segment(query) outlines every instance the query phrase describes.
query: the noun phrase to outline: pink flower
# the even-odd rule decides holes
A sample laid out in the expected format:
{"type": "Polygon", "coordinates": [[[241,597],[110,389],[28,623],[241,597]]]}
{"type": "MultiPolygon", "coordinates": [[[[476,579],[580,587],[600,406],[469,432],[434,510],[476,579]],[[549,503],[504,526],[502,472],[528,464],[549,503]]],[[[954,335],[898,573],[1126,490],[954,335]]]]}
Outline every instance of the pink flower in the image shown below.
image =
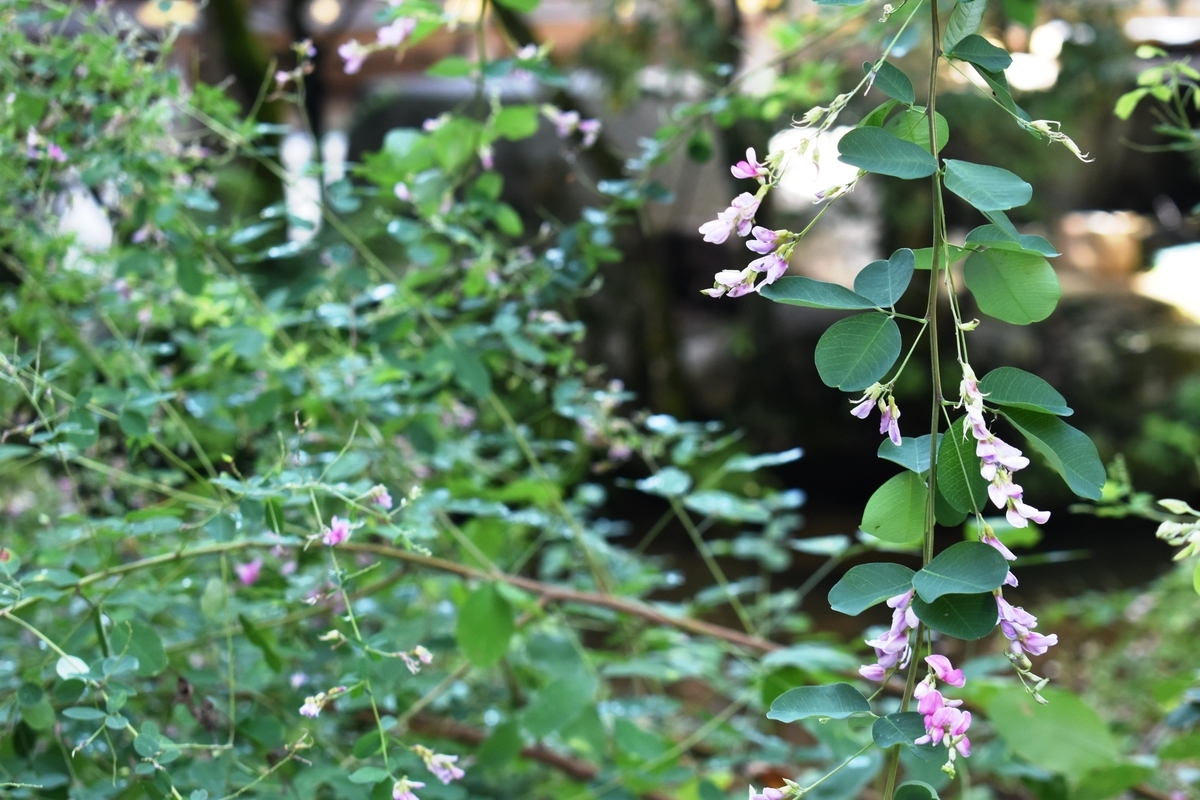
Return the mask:
{"type": "Polygon", "coordinates": [[[47,145],[46,154],[50,159],[58,163],[62,163],[67,161],[67,157],[63,150],[55,143],[51,143],[47,145]]]}
{"type": "Polygon", "coordinates": [[[739,236],[748,236],[753,226],[754,217],[761,202],[756,196],[744,192],[733,199],[729,207],[718,214],[718,219],[704,223],[698,231],[703,234],[705,241],[718,244],[722,243],[736,230],[739,236]]]}
{"type": "Polygon", "coordinates": [[[568,137],[579,127],[581,119],[580,114],[576,111],[563,111],[556,107],[547,105],[543,107],[543,113],[555,127],[558,137],[564,139],[568,137]]]}
{"type": "Polygon", "coordinates": [[[284,70],[280,70],[275,73],[274,79],[278,89],[284,88],[290,81],[292,76],[290,72],[284,70]]]}
{"type": "Polygon", "coordinates": [[[981,541],[991,546],[999,552],[1007,560],[1011,561],[1016,560],[1016,556],[1012,553],[994,533],[990,527],[985,527],[984,532],[981,537],[981,541]]]}
{"type": "Polygon", "coordinates": [[[765,280],[756,288],[774,283],[777,279],[785,274],[788,268],[788,262],[777,253],[772,253],[749,262],[748,268],[756,272],[766,272],[765,280]]]}
{"type": "Polygon", "coordinates": [[[898,425],[898,419],[901,414],[893,398],[889,397],[886,404],[881,399],[879,405],[881,413],[880,432],[882,434],[886,432],[894,445],[901,446],[902,439],[898,425]]]}
{"type": "Polygon", "coordinates": [[[347,540],[350,536],[351,532],[348,520],[343,520],[336,516],[334,516],[331,521],[329,529],[325,533],[323,537],[323,543],[328,546],[335,546],[347,540]]]}
{"type": "Polygon", "coordinates": [[[775,231],[759,226],[755,226],[752,230],[753,239],[746,242],[747,248],[759,254],[765,254],[770,252],[776,247],[778,240],[778,235],[775,231]]]}
{"type": "Polygon", "coordinates": [[[734,178],[744,179],[757,178],[770,175],[769,171],[765,165],[757,161],[756,154],[754,148],[748,148],[746,152],[746,159],[738,162],[730,168],[734,178]]]}
{"type": "Polygon", "coordinates": [[[405,777],[395,783],[393,788],[392,795],[393,800],[420,800],[411,790],[416,789],[424,788],[426,784],[418,781],[412,781],[405,777]]]}
{"type": "Polygon", "coordinates": [[[888,606],[894,609],[891,626],[889,630],[874,640],[869,640],[865,643],[875,649],[877,664],[860,667],[859,674],[869,679],[882,680],[886,671],[894,667],[907,664],[909,655],[908,632],[919,624],[915,614],[910,607],[914,593],[912,589],[905,593],[886,600],[888,606]]]}
{"type": "Polygon", "coordinates": [[[713,297],[720,297],[727,294],[731,297],[737,297],[748,293],[753,290],[753,273],[750,269],[744,270],[724,270],[714,275],[714,287],[701,292],[713,297]]]}
{"type": "Polygon", "coordinates": [[[259,579],[263,561],[261,558],[257,558],[248,563],[234,565],[234,570],[242,584],[246,586],[253,585],[259,579]]]}
{"type": "Polygon", "coordinates": [[[879,664],[874,664],[870,665],[864,665],[859,668],[859,674],[867,680],[878,682],[882,682],[886,675],[886,669],[879,664]]]}
{"type": "Polygon", "coordinates": [[[394,192],[395,196],[400,200],[406,202],[411,200],[411,193],[406,184],[402,182],[395,183],[394,192]]]}
{"type": "Polygon", "coordinates": [[[494,152],[492,146],[484,144],[480,147],[478,153],[481,166],[484,170],[492,170],[494,167],[494,152]]]}
{"type": "Polygon", "coordinates": [[[386,510],[392,509],[393,505],[393,500],[386,488],[380,485],[375,487],[372,492],[374,502],[386,510]]]}
{"type": "Polygon", "coordinates": [[[748,800],[782,800],[788,795],[782,790],[777,788],[765,787],[761,792],[757,792],[752,785],[749,788],[749,796],[748,800]]]}
{"type": "Polygon", "coordinates": [[[403,43],[413,32],[418,22],[414,18],[400,17],[377,31],[377,43],[386,47],[396,47],[403,43]]]}
{"type": "Polygon", "coordinates": [[[1045,524],[1050,517],[1050,512],[1037,509],[1023,502],[1024,501],[1018,496],[1013,498],[1006,515],[1007,521],[1015,527],[1025,528],[1030,520],[1039,524],[1045,524]]]}
{"type": "Polygon", "coordinates": [[[307,717],[312,718],[318,717],[324,705],[324,694],[322,693],[316,696],[307,697],[300,709],[300,714],[307,717]]]}
{"type": "Polygon", "coordinates": [[[866,419],[877,402],[872,398],[867,398],[858,403],[851,411],[852,415],[860,419],[866,419]]]}
{"type": "Polygon", "coordinates": [[[584,149],[592,147],[596,142],[600,133],[602,125],[600,121],[596,119],[581,120],[578,124],[578,130],[584,136],[581,145],[584,149]]]}
{"type": "Polygon", "coordinates": [[[370,52],[354,38],[340,45],[337,49],[338,54],[345,62],[343,71],[347,74],[354,74],[359,72],[370,52]]]}
{"type": "Polygon", "coordinates": [[[961,669],[953,669],[950,660],[944,656],[938,655],[927,656],[925,660],[939,680],[955,687],[961,687],[966,683],[961,669]]]}
{"type": "Polygon", "coordinates": [[[463,770],[455,765],[459,756],[435,753],[424,745],[413,745],[410,749],[416,754],[421,757],[428,769],[440,780],[446,785],[454,780],[461,779],[465,774],[463,770]]]}

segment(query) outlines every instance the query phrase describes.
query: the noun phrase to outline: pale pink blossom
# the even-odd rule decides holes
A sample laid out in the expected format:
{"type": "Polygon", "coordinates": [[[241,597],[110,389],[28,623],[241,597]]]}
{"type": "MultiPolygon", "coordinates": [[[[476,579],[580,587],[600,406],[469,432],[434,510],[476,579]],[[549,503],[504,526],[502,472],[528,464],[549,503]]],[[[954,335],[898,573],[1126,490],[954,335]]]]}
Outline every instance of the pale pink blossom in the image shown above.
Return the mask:
{"type": "Polygon", "coordinates": [[[766,272],[765,279],[756,287],[756,291],[766,285],[770,285],[785,274],[789,266],[787,261],[777,253],[771,253],[749,263],[748,268],[756,272],[766,272]]]}
{"type": "Polygon", "coordinates": [[[893,444],[897,446],[901,445],[902,439],[898,425],[898,419],[901,414],[893,398],[889,397],[886,404],[880,399],[879,406],[881,412],[880,433],[887,433],[893,444]]]}
{"type": "Polygon", "coordinates": [[[955,687],[962,687],[965,683],[965,679],[961,669],[954,669],[949,659],[944,656],[938,655],[927,656],[925,661],[933,671],[938,680],[955,687]]]}
{"type": "Polygon", "coordinates": [[[755,149],[751,147],[746,150],[746,159],[738,162],[730,168],[734,178],[745,179],[764,177],[770,174],[769,169],[763,164],[757,161],[755,149]]]}
{"type": "Polygon", "coordinates": [[[405,17],[399,17],[386,26],[381,28],[377,32],[377,43],[385,47],[396,47],[402,44],[415,30],[417,23],[417,19],[405,17]]]}
{"type": "Polygon", "coordinates": [[[891,628],[875,639],[865,642],[875,650],[877,664],[861,667],[859,673],[870,680],[882,680],[887,671],[897,666],[902,667],[907,664],[909,656],[909,631],[916,628],[919,622],[911,607],[914,591],[909,591],[886,600],[887,605],[894,609],[891,628]]]}
{"type": "Polygon", "coordinates": [[[394,195],[400,200],[406,202],[411,200],[412,196],[409,187],[403,182],[397,182],[394,187],[394,195]]]}
{"type": "Polygon", "coordinates": [[[337,49],[338,54],[344,61],[344,72],[347,74],[354,74],[359,72],[369,54],[369,50],[366,48],[355,39],[352,39],[340,45],[337,49]]]}
{"type": "Polygon", "coordinates": [[[734,232],[743,237],[749,235],[753,227],[753,222],[761,201],[759,197],[744,192],[734,198],[729,207],[718,214],[718,219],[704,223],[698,231],[703,234],[705,241],[718,244],[722,243],[734,232]]]}
{"type": "Polygon", "coordinates": [[[753,239],[748,240],[746,243],[747,248],[754,252],[761,254],[765,254],[770,252],[776,248],[779,238],[777,232],[760,226],[755,226],[752,230],[753,239]]]}
{"type": "Polygon", "coordinates": [[[412,781],[405,777],[395,783],[393,788],[392,795],[393,800],[420,800],[411,790],[424,788],[427,784],[417,781],[412,781]]]}
{"type": "Polygon", "coordinates": [[[596,119],[585,119],[578,122],[578,129],[583,137],[581,145],[584,149],[592,147],[597,141],[601,131],[602,125],[600,121],[596,119]]]}
{"type": "Polygon", "coordinates": [[[342,520],[338,516],[334,516],[331,521],[329,527],[326,531],[323,537],[323,543],[328,546],[335,546],[340,544],[347,540],[351,534],[350,526],[348,520],[342,520]]]}
{"type": "Polygon", "coordinates": [[[749,796],[748,800],[782,800],[787,797],[787,793],[781,789],[769,787],[764,787],[761,792],[756,791],[752,785],[749,788],[749,796]]]}
{"type": "Polygon", "coordinates": [[[262,558],[257,558],[247,563],[234,565],[234,570],[242,584],[246,586],[252,585],[258,581],[263,563],[262,558]]]}

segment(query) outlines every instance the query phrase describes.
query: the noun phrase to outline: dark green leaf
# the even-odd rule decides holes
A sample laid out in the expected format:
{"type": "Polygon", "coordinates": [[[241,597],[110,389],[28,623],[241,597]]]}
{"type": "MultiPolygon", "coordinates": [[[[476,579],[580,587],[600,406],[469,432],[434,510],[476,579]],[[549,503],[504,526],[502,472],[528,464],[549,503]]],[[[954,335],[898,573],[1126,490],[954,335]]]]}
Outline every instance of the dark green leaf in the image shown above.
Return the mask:
{"type": "MultiPolygon", "coordinates": [[[[912,82],[905,73],[885,60],[881,65],[874,78],[874,86],[880,89],[886,95],[905,104],[910,105],[916,100],[912,82]]],[[[863,62],[864,72],[869,73],[872,67],[871,62],[863,62]]]]}
{"type": "Polygon", "coordinates": [[[980,211],[1006,210],[1027,204],[1032,196],[1032,187],[1018,176],[1002,168],[951,159],[946,159],[944,183],[947,189],[962,198],[980,211]]]}
{"type": "Polygon", "coordinates": [[[138,663],[136,674],[144,676],[153,676],[163,671],[167,665],[167,657],[163,643],[157,632],[150,626],[138,620],[130,620],[114,624],[110,637],[110,643],[113,654],[131,656],[137,659],[138,663]]]}
{"type": "Polygon", "coordinates": [[[886,307],[893,306],[901,297],[907,289],[914,273],[915,259],[912,251],[908,249],[899,249],[887,261],[879,260],[866,265],[855,278],[854,287],[855,292],[870,301],[873,306],[886,307]]]}
{"type": "Polygon", "coordinates": [[[1037,376],[1014,367],[1000,367],[986,374],[979,383],[979,388],[986,396],[986,400],[989,404],[1008,406],[1062,416],[1070,416],[1074,411],[1066,405],[1065,398],[1047,382],[1037,376]]]}
{"type": "Polygon", "coordinates": [[[998,613],[995,598],[991,593],[978,594],[957,594],[943,595],[930,604],[918,597],[914,597],[912,607],[918,618],[933,630],[959,639],[976,640],[988,635],[998,623],[998,613]]]}
{"type": "Polygon", "coordinates": [[[914,712],[904,712],[891,714],[876,720],[872,727],[872,738],[876,746],[885,749],[900,744],[913,744],[916,739],[925,735],[926,731],[922,714],[914,712]]]}
{"type": "Polygon", "coordinates": [[[238,619],[241,625],[243,633],[248,641],[260,651],[269,668],[277,674],[283,670],[283,662],[275,648],[273,643],[263,632],[259,631],[250,619],[244,614],[239,614],[238,619]]]}
{"type": "Polygon", "coordinates": [[[861,526],[862,530],[890,544],[907,545],[921,540],[925,530],[928,491],[924,480],[914,472],[906,471],[891,478],[875,491],[866,505],[861,526]]]}
{"type": "Polygon", "coordinates": [[[880,128],[872,127],[860,127],[846,133],[838,142],[839,160],[869,172],[907,179],[927,177],[937,171],[937,162],[931,154],[917,145],[899,138],[880,128]]]}
{"type": "Polygon", "coordinates": [[[1118,763],[1113,765],[1099,768],[1086,773],[1071,794],[1071,800],[1107,800],[1121,795],[1128,789],[1154,776],[1154,770],[1146,765],[1127,763],[1118,763]]]}
{"type": "MultiPolygon", "coordinates": [[[[903,437],[899,446],[893,444],[890,439],[886,438],[881,442],[877,453],[879,458],[896,463],[923,476],[929,470],[931,450],[929,434],[918,437],[903,437]]],[[[939,434],[939,445],[941,438],[939,434]]]]}
{"type": "Polygon", "coordinates": [[[953,545],[939,554],[913,577],[913,586],[920,597],[927,602],[933,602],[943,595],[956,594],[962,595],[988,592],[1002,585],[1009,571],[1008,561],[995,549],[986,543],[965,541],[953,545]]]}
{"type": "Polygon", "coordinates": [[[450,350],[450,356],[454,371],[454,376],[459,385],[476,397],[482,399],[487,397],[491,391],[491,381],[489,372],[477,355],[466,348],[461,344],[450,350]]]}
{"type": "Polygon", "coordinates": [[[912,588],[913,571],[903,565],[892,563],[870,563],[853,567],[841,578],[829,592],[828,601],[833,610],[855,617],[865,610],[892,597],[902,594],[912,588]]]}
{"type": "MultiPolygon", "coordinates": [[[[1011,233],[1003,227],[993,224],[988,224],[977,227],[968,233],[965,240],[965,244],[1029,252],[1048,257],[1055,257],[1059,254],[1052,244],[1043,237],[1029,234],[1020,234],[1013,229],[1011,233]]],[[[985,212],[988,217],[1003,212],[985,212]]]]}
{"type": "MultiPolygon", "coordinates": [[[[930,784],[917,780],[911,780],[903,783],[896,788],[892,800],[939,800],[939,796],[935,788],[930,784]]],[[[984,0],[974,0],[980,5],[984,5],[984,0]]]]}
{"type": "Polygon", "coordinates": [[[362,784],[375,783],[389,779],[390,777],[389,773],[383,768],[371,766],[366,766],[358,769],[349,775],[349,782],[356,784],[362,784]]]}
{"type": "Polygon", "coordinates": [[[1106,473],[1093,442],[1086,434],[1067,424],[1057,417],[1017,408],[1009,408],[1002,413],[1030,442],[1056,472],[1062,476],[1071,490],[1079,496],[1094,500],[1100,500],[1106,479],[1106,473]]]}
{"type": "Polygon", "coordinates": [[[1104,722],[1094,710],[1070,692],[1052,687],[1041,690],[1049,705],[1041,706],[1026,692],[1018,686],[984,696],[983,703],[989,721],[998,735],[1002,737],[1014,753],[1032,763],[1077,782],[1089,771],[1111,767],[1117,756],[1117,746],[1104,722]]]}
{"type": "Polygon", "coordinates": [[[982,37],[976,34],[969,34],[956,44],[949,56],[953,58],[969,62],[991,72],[1001,72],[1011,66],[1013,60],[1007,51],[992,44],[982,37]]]}
{"type": "Polygon", "coordinates": [[[513,613],[510,605],[500,594],[494,585],[487,584],[474,591],[460,609],[455,631],[459,645],[467,659],[476,666],[487,667],[499,661],[507,651],[514,630],[513,613]]]}
{"type": "Polygon", "coordinates": [[[763,287],[759,293],[764,297],[778,303],[806,307],[830,309],[855,310],[875,308],[877,303],[842,286],[801,276],[788,276],[779,279],[774,283],[763,287]]]}
{"type": "Polygon", "coordinates": [[[1056,273],[1044,258],[1032,253],[995,248],[972,253],[964,266],[965,281],[983,313],[1011,324],[1023,325],[1044,320],[1052,313],[1062,292],[1056,273]]]}
{"type": "Polygon", "coordinates": [[[975,441],[969,430],[965,430],[967,421],[965,417],[953,422],[940,441],[937,468],[937,485],[940,493],[951,507],[960,512],[967,513],[981,512],[987,505],[987,483],[980,474],[980,460],[975,454],[975,441]]]}
{"type": "Polygon", "coordinates": [[[870,705],[864,696],[850,684],[838,683],[829,685],[801,687],[789,690],[775,699],[767,715],[769,719],[781,721],[786,723],[813,717],[842,719],[857,713],[870,713],[870,705]]]}
{"type": "Polygon", "coordinates": [[[1013,101],[1005,73],[989,71],[980,67],[973,65],[975,70],[988,85],[992,89],[993,95],[1005,108],[1025,121],[1030,121],[1031,117],[1013,101]]]}
{"type": "MultiPolygon", "coordinates": [[[[911,142],[927,152],[930,150],[930,143],[928,117],[924,107],[914,107],[903,111],[890,119],[883,127],[888,132],[906,141],[911,142]]],[[[938,151],[945,147],[949,137],[948,123],[942,114],[935,112],[936,116],[937,146],[938,151]]]]}
{"type": "Polygon", "coordinates": [[[900,332],[894,320],[881,312],[857,315],[838,321],[822,335],[816,347],[815,362],[819,375],[825,384],[848,392],[861,391],[882,378],[896,361],[902,345],[900,332]]]}
{"type": "Polygon", "coordinates": [[[956,4],[947,21],[943,37],[942,46],[943,52],[951,52],[962,39],[978,30],[983,18],[987,4],[987,0],[961,0],[956,4]]]}
{"type": "Polygon", "coordinates": [[[62,713],[64,717],[71,719],[90,721],[102,719],[108,715],[105,712],[97,708],[81,706],[65,708],[62,713]]]}

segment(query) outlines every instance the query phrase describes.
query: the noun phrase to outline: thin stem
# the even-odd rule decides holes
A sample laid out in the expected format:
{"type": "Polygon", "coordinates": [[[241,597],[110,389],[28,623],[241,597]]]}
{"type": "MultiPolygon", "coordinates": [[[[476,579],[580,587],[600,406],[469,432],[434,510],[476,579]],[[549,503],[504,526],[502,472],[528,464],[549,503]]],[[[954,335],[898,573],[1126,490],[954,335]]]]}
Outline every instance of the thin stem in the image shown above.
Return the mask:
{"type": "MultiPolygon", "coordinates": [[[[857,752],[846,759],[831,771],[819,779],[814,783],[804,789],[804,793],[808,793],[847,766],[870,748],[874,746],[874,742],[870,742],[857,752]]],[[[898,753],[899,748],[895,747],[892,751],[898,753]]]]}

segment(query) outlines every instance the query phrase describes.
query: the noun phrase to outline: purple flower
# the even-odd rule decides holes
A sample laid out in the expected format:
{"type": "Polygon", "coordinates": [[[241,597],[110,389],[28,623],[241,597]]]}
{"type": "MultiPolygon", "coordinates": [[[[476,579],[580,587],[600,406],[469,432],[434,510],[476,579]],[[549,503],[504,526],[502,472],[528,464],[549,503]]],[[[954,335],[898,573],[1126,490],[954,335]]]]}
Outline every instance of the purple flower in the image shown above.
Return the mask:
{"type": "Polygon", "coordinates": [[[746,150],[746,159],[738,162],[730,168],[732,173],[735,178],[744,179],[757,178],[769,175],[769,171],[765,165],[757,161],[755,149],[751,147],[746,150]]]}
{"type": "Polygon", "coordinates": [[[867,665],[859,669],[860,674],[869,679],[882,680],[887,670],[907,663],[909,654],[908,639],[908,631],[916,628],[919,622],[910,606],[914,592],[910,590],[906,593],[887,599],[887,605],[894,609],[891,628],[875,640],[867,640],[866,644],[874,648],[877,659],[876,665],[867,665]]]}
{"type": "Polygon", "coordinates": [[[746,270],[724,270],[714,275],[714,288],[702,290],[703,293],[713,297],[720,297],[728,294],[729,297],[739,297],[753,291],[753,272],[747,268],[746,270]]]}
{"type": "Polygon", "coordinates": [[[966,683],[961,669],[954,669],[949,659],[944,656],[938,655],[927,656],[925,661],[933,671],[937,678],[939,680],[955,687],[962,687],[966,683]]]}
{"type": "Polygon", "coordinates": [[[307,697],[300,709],[300,714],[307,717],[312,718],[318,717],[324,705],[325,699],[324,693],[321,693],[316,696],[307,697]]]}
{"type": "Polygon", "coordinates": [[[882,682],[886,675],[886,669],[879,664],[862,665],[858,671],[861,676],[868,680],[878,682],[882,682]]]}
{"type": "Polygon", "coordinates": [[[858,403],[851,411],[852,415],[860,419],[866,419],[877,402],[872,398],[867,398],[858,403]]]}
{"type": "Polygon", "coordinates": [[[999,552],[1007,560],[1011,561],[1016,560],[1016,556],[1012,553],[994,533],[990,526],[985,526],[984,531],[980,538],[982,542],[991,546],[999,552]]]}
{"type": "Polygon", "coordinates": [[[578,130],[583,136],[581,146],[585,149],[592,147],[596,142],[600,133],[602,125],[600,121],[596,119],[586,119],[580,121],[577,126],[578,130]]]}
{"type": "Polygon", "coordinates": [[[754,252],[761,254],[765,254],[770,252],[775,249],[778,241],[778,235],[775,231],[759,226],[755,226],[752,230],[753,239],[746,242],[747,248],[754,252]]]}
{"type": "Polygon", "coordinates": [[[263,561],[261,558],[257,558],[248,563],[234,565],[234,570],[242,584],[246,586],[253,585],[259,579],[263,561]]]}
{"type": "Polygon", "coordinates": [[[403,43],[413,32],[418,22],[414,18],[400,17],[377,31],[377,43],[386,47],[396,47],[403,43]]]}
{"type": "Polygon", "coordinates": [[[1009,508],[1006,513],[1007,520],[1015,527],[1025,528],[1030,520],[1039,524],[1045,524],[1050,517],[1050,512],[1037,509],[1027,504],[1018,496],[1013,498],[1009,508]]]}
{"type": "Polygon", "coordinates": [[[783,800],[787,795],[783,790],[776,788],[768,787],[764,787],[761,792],[757,792],[752,785],[749,788],[749,796],[748,800],[783,800]]]}
{"type": "Polygon", "coordinates": [[[354,38],[338,46],[337,51],[338,55],[345,61],[344,70],[345,74],[354,74],[359,72],[370,52],[354,38]]]}
{"type": "Polygon", "coordinates": [[[766,272],[766,278],[759,286],[759,290],[763,285],[769,285],[773,283],[780,277],[785,274],[789,266],[787,260],[775,252],[749,262],[748,268],[756,272],[766,272]]]}
{"type": "Polygon", "coordinates": [[[323,543],[328,546],[336,546],[347,540],[351,535],[350,526],[348,520],[343,520],[336,516],[334,516],[331,521],[329,529],[325,533],[323,537],[323,543]]]}
{"type": "Polygon", "coordinates": [[[372,500],[387,511],[393,508],[393,500],[386,488],[379,484],[372,491],[372,500]]]}
{"type": "Polygon", "coordinates": [[[458,756],[436,753],[422,745],[413,745],[410,749],[422,759],[429,770],[440,780],[445,784],[464,777],[465,772],[454,764],[458,761],[458,756]]]}
{"type": "Polygon", "coordinates": [[[393,800],[420,800],[411,790],[416,789],[424,788],[426,784],[418,781],[412,781],[405,777],[395,783],[393,788],[392,795],[393,800]]]}
{"type": "Polygon", "coordinates": [[[484,144],[480,147],[478,153],[481,165],[484,170],[492,170],[494,167],[494,152],[492,146],[484,144]]]}
{"type": "Polygon", "coordinates": [[[67,157],[64,151],[55,143],[51,143],[47,145],[46,154],[50,159],[58,163],[63,163],[67,161],[67,157]]]}
{"type": "Polygon", "coordinates": [[[900,446],[902,441],[898,425],[898,419],[901,414],[893,398],[889,397],[886,405],[880,400],[881,419],[879,432],[882,434],[886,432],[894,445],[900,446]]]}
{"type": "Polygon", "coordinates": [[[394,187],[394,194],[399,200],[407,202],[407,201],[411,200],[411,193],[406,184],[402,182],[397,182],[394,187]]]}
{"type": "Polygon", "coordinates": [[[706,223],[698,229],[704,236],[704,240],[712,243],[721,244],[736,230],[738,236],[748,236],[753,227],[754,217],[761,201],[757,196],[743,192],[734,199],[729,207],[718,214],[717,219],[706,223]]]}
{"type": "Polygon", "coordinates": [[[1020,607],[1013,606],[998,595],[996,599],[1002,634],[1010,641],[1010,650],[1016,657],[1026,653],[1037,656],[1043,655],[1051,647],[1059,642],[1056,634],[1044,635],[1033,631],[1037,624],[1037,619],[1020,607]]]}
{"type": "Polygon", "coordinates": [[[555,127],[558,137],[564,139],[570,136],[580,126],[581,116],[577,111],[563,111],[554,106],[547,105],[542,108],[543,113],[555,127]]]}

